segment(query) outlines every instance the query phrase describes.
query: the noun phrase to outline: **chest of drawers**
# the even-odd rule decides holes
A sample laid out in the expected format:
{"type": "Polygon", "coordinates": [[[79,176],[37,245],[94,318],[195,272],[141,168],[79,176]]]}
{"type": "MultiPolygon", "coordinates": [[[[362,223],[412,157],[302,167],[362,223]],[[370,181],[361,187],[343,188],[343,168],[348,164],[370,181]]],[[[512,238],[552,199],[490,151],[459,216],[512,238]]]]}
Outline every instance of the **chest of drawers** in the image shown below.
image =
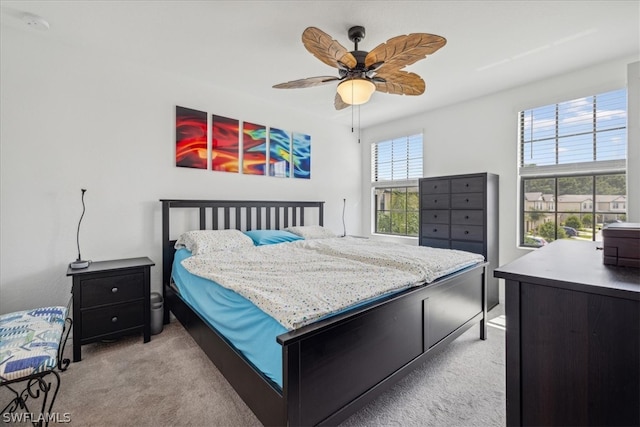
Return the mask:
{"type": "Polygon", "coordinates": [[[640,426],[640,277],[636,268],[614,267],[603,264],[602,242],[559,239],[496,269],[495,276],[505,279],[505,312],[508,323],[506,333],[506,426],[640,426]]]}
{"type": "Polygon", "coordinates": [[[81,361],[81,345],[104,339],[110,339],[134,332],[143,332],[144,342],[150,341],[150,267],[155,265],[148,257],[96,262],[84,269],[74,270],[69,268],[66,275],[73,277],[73,361],[81,361]]]}
{"type": "Polygon", "coordinates": [[[472,174],[424,178],[420,180],[420,224],[419,235],[420,245],[441,248],[463,250],[483,255],[489,263],[487,271],[487,304],[489,310],[499,302],[498,280],[493,277],[493,270],[497,267],[498,257],[498,176],[490,173],[472,174]]]}

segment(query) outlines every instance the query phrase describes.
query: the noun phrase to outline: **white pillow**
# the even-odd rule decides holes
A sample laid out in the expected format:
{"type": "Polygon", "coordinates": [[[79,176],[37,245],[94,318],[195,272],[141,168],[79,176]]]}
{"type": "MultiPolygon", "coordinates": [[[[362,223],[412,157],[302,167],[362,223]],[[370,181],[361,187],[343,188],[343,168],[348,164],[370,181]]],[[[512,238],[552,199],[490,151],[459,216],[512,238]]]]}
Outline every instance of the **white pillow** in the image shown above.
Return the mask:
{"type": "Polygon", "coordinates": [[[235,229],[227,230],[196,230],[183,233],[176,242],[175,249],[186,248],[194,255],[200,255],[216,251],[238,249],[236,248],[253,247],[254,243],[252,239],[240,231],[235,229]]]}
{"type": "Polygon", "coordinates": [[[285,228],[285,230],[300,236],[306,239],[313,239],[330,238],[337,237],[337,235],[328,229],[324,228],[325,227],[314,225],[316,226],[299,226],[289,227],[285,228]]]}

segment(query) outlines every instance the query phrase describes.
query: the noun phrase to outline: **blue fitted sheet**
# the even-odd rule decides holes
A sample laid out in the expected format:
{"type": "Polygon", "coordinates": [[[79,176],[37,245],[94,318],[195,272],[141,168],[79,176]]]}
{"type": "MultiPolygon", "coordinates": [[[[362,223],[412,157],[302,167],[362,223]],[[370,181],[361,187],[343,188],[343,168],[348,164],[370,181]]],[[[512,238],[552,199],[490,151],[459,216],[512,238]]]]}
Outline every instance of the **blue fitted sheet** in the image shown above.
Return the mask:
{"type": "Polygon", "coordinates": [[[192,254],[186,249],[180,249],[175,252],[172,274],[174,281],[184,301],[229,341],[262,373],[282,388],[282,346],[275,341],[277,336],[286,332],[286,328],[265,313],[244,297],[210,280],[191,274],[181,265],[181,261],[192,254]]]}

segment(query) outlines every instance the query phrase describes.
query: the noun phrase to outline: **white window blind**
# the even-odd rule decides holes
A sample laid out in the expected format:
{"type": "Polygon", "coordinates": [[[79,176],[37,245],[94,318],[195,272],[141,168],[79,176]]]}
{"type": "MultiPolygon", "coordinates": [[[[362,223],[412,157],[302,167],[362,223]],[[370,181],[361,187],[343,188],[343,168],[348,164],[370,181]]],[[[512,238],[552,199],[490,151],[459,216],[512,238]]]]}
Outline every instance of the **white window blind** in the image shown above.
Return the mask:
{"type": "Polygon", "coordinates": [[[527,110],[520,112],[519,120],[520,130],[520,176],[536,176],[623,171],[626,167],[627,139],[626,88],[609,92],[527,110]]]}
{"type": "Polygon", "coordinates": [[[423,142],[422,134],[408,136],[384,141],[372,144],[372,182],[377,182],[407,180],[417,179],[422,177],[423,173],[423,142]]]}

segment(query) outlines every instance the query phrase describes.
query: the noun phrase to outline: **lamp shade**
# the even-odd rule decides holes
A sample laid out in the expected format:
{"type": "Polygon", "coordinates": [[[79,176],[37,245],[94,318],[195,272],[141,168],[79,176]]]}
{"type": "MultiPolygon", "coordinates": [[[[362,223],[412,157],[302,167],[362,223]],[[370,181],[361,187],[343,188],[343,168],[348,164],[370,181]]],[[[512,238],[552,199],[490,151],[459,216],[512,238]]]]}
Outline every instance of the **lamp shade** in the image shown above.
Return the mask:
{"type": "Polygon", "coordinates": [[[337,91],[341,98],[346,104],[355,105],[363,104],[369,101],[371,96],[375,90],[375,84],[369,80],[362,78],[351,78],[340,83],[337,88],[337,91]]]}

